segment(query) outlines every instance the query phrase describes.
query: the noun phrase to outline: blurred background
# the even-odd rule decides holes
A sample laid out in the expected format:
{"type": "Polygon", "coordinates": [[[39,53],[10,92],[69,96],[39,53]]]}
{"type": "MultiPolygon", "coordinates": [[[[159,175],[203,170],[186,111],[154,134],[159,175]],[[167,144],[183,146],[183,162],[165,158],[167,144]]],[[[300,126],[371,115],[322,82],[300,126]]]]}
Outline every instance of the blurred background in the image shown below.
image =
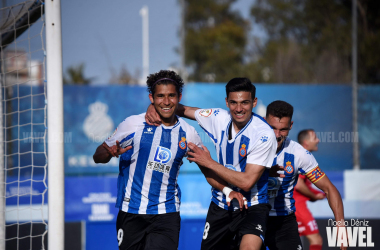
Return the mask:
{"type": "MultiPolygon", "coordinates": [[[[61,2],[64,97],[65,197],[66,249],[117,249],[115,222],[118,211],[115,207],[118,158],[107,164],[95,164],[91,158],[97,148],[127,116],[145,112],[149,104],[148,93],[144,84],[147,75],[163,69],[176,70],[185,80],[182,104],[203,108],[225,108],[225,84],[233,77],[248,77],[256,85],[258,102],[254,112],[264,117],[267,104],[277,100],[285,100],[294,106],[294,125],[289,137],[295,141],[300,130],[311,128],[315,130],[320,141],[319,150],[314,154],[320,166],[339,190],[344,201],[346,219],[368,219],[376,249],[380,242],[375,236],[380,234],[380,77],[380,0],[357,0],[355,9],[352,0],[169,0],[113,1],[85,0],[79,1],[67,0],[61,2]]],[[[16,42],[1,50],[2,60],[2,79],[6,84],[6,106],[18,110],[27,110],[32,106],[44,106],[45,45],[43,22],[37,22],[17,38],[16,42]],[[12,86],[13,80],[30,79],[20,86],[12,86]]],[[[22,158],[23,152],[46,152],[46,143],[31,138],[43,137],[45,126],[33,129],[28,124],[45,118],[44,110],[23,116],[12,114],[7,120],[5,135],[10,142],[5,145],[7,152],[6,163],[8,184],[15,180],[39,180],[44,178],[46,168],[37,168],[33,165],[45,165],[45,157],[32,154],[22,158]]],[[[178,182],[182,191],[180,249],[199,249],[211,193],[210,187],[196,165],[184,161],[178,182]]],[[[33,202],[42,202],[44,210],[48,201],[42,184],[19,181],[7,186],[6,192],[12,194],[24,186],[26,193],[43,193],[43,195],[27,199],[13,197],[7,200],[7,207],[24,205],[33,202]]],[[[327,219],[334,218],[326,200],[308,204],[317,221],[327,250],[326,231],[327,219]]],[[[6,219],[7,223],[31,221],[29,214],[9,213],[6,219]]],[[[211,141],[195,122],[188,122],[195,127],[214,158],[215,150],[211,141]]],[[[0,7],[13,6],[25,1],[2,0],[0,7]]],[[[7,233],[20,235],[21,227],[7,233]]],[[[7,15],[1,12],[0,25],[7,15]]]]}

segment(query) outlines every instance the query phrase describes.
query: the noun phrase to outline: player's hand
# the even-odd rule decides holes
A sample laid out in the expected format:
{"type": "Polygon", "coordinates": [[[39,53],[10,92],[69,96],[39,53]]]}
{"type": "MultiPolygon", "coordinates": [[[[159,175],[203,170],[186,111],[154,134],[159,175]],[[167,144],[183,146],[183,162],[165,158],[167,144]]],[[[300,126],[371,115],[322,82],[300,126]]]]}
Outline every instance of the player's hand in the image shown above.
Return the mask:
{"type": "Polygon", "coordinates": [[[284,167],[282,166],[280,166],[276,164],[277,165],[272,166],[269,171],[269,176],[272,177],[277,177],[284,178],[285,176],[285,174],[279,174],[278,171],[284,171],[284,167]]]}
{"type": "Polygon", "coordinates": [[[132,146],[127,146],[129,147],[123,148],[121,147],[119,141],[116,141],[116,145],[111,146],[113,147],[108,147],[108,145],[104,143],[103,145],[112,156],[118,158],[119,156],[120,155],[124,153],[132,148],[132,146]]]}
{"type": "Polygon", "coordinates": [[[242,211],[244,206],[247,210],[248,209],[247,200],[240,192],[232,191],[229,195],[228,199],[227,200],[227,205],[230,206],[233,199],[236,199],[238,201],[240,210],[242,211]]]}
{"type": "Polygon", "coordinates": [[[149,105],[149,106],[145,115],[145,119],[147,123],[148,124],[154,126],[158,126],[162,124],[162,121],[159,115],[154,107],[154,105],[149,105]]]}
{"type": "Polygon", "coordinates": [[[310,199],[310,201],[314,202],[315,201],[324,199],[326,197],[325,194],[321,193],[317,193],[319,194],[316,194],[314,199],[310,199]]]}
{"type": "Polygon", "coordinates": [[[209,168],[209,163],[213,161],[211,157],[210,153],[206,147],[202,145],[202,149],[197,146],[193,143],[189,142],[188,145],[190,151],[186,152],[188,153],[188,157],[187,158],[190,162],[194,162],[201,166],[208,168],[209,168]]]}

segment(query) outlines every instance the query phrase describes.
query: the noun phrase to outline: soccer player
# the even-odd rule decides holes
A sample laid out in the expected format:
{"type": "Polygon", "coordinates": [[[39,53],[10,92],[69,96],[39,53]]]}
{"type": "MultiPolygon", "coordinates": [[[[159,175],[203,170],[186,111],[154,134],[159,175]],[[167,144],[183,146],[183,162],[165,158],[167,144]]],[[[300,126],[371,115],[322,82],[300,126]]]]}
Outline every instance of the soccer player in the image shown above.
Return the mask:
{"type": "MultiPolygon", "coordinates": [[[[295,214],[295,202],[293,198],[293,191],[298,179],[298,174],[304,175],[319,188],[325,192],[330,206],[334,214],[336,222],[344,220],[343,203],[339,192],[319,166],[313,155],[299,144],[291,140],[287,137],[293,125],[292,117],[293,113],[293,107],[289,104],[283,101],[275,101],[268,105],[266,115],[266,119],[269,125],[273,128],[277,141],[277,151],[273,163],[275,169],[283,169],[284,171],[281,176],[269,178],[269,195],[270,203],[272,208],[269,214],[265,243],[270,250],[301,250],[302,246],[298,232],[298,228],[295,214]]],[[[347,249],[343,247],[340,249],[347,249]]]]}
{"type": "MultiPolygon", "coordinates": [[[[269,169],[272,165],[277,145],[273,131],[263,118],[253,113],[252,109],[257,105],[256,88],[247,78],[234,78],[226,84],[226,104],[230,111],[218,108],[214,109],[200,109],[192,107],[180,106],[176,114],[193,120],[197,120],[200,125],[213,141],[216,148],[218,162],[214,162],[205,146],[203,150],[189,142],[190,151],[188,159],[197,163],[212,187],[212,200],[207,215],[201,249],[230,249],[230,245],[234,246],[233,237],[240,245],[240,249],[260,249],[264,239],[268,214],[269,210],[267,189],[269,169]],[[244,197],[247,209],[239,210],[238,204],[229,207],[227,203],[229,194],[232,190],[240,192],[244,197]],[[210,177],[215,175],[224,181],[225,187],[218,188],[210,177]]],[[[147,118],[151,123],[158,122],[154,113],[148,110],[147,118]]]]}
{"type": "MultiPolygon", "coordinates": [[[[307,200],[314,201],[320,200],[325,198],[325,194],[313,188],[310,180],[303,175],[299,175],[297,184],[296,184],[294,192],[294,197],[296,209],[295,213],[298,225],[298,229],[300,236],[306,236],[309,242],[310,246],[309,250],[321,250],[323,241],[321,236],[319,232],[317,224],[313,216],[309,210],[307,206],[307,200]]],[[[298,138],[298,143],[310,152],[317,151],[318,147],[319,140],[316,135],[315,131],[311,129],[299,131],[298,138]]]]}
{"type": "Polygon", "coordinates": [[[183,81],[179,75],[172,71],[163,70],[157,73],[149,75],[147,82],[149,93],[149,98],[154,108],[157,112],[162,122],[158,127],[145,124],[145,114],[135,115],[126,118],[109,138],[97,148],[93,158],[96,163],[108,163],[112,157],[120,157],[116,207],[120,209],[117,218],[116,226],[119,249],[167,249],[176,250],[178,245],[180,226],[180,213],[179,215],[181,193],[177,183],[177,179],[182,160],[188,150],[188,146],[190,142],[197,146],[201,146],[201,140],[195,129],[183,120],[175,115],[180,100],[182,95],[183,81]]]}

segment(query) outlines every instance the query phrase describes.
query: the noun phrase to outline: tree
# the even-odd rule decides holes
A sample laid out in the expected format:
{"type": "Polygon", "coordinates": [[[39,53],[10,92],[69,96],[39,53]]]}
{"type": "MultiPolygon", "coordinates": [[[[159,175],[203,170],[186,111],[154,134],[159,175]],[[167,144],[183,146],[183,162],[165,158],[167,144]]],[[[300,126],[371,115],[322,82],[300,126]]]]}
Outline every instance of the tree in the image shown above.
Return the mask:
{"type": "Polygon", "coordinates": [[[112,72],[112,76],[110,80],[110,83],[125,84],[137,84],[138,82],[138,77],[135,77],[140,73],[136,72],[135,76],[134,76],[132,76],[124,64],[121,68],[120,72],[117,74],[113,73],[116,72],[113,70],[112,72]]]}
{"type": "MultiPolygon", "coordinates": [[[[351,62],[352,58],[351,51],[352,44],[351,31],[352,27],[351,10],[352,0],[321,0],[317,1],[311,0],[257,0],[251,9],[251,15],[255,23],[260,25],[265,29],[268,36],[268,40],[263,49],[261,62],[271,69],[273,77],[271,81],[296,82],[316,82],[335,83],[351,81],[351,62]]],[[[380,56],[380,48],[374,44],[379,44],[380,40],[379,30],[380,26],[380,20],[378,16],[380,9],[380,2],[373,0],[358,0],[358,81],[364,83],[380,82],[380,56]]]]}
{"type": "Polygon", "coordinates": [[[247,34],[249,27],[248,20],[243,19],[239,13],[231,10],[231,4],[237,0],[185,0],[185,51],[185,62],[192,70],[188,78],[193,81],[220,82],[225,82],[243,73],[242,66],[244,59],[244,54],[247,41],[247,34]]]}
{"type": "Polygon", "coordinates": [[[94,78],[86,78],[84,75],[84,67],[85,67],[84,63],[82,63],[76,66],[69,66],[66,70],[66,76],[63,77],[63,83],[65,84],[69,84],[86,85],[90,84],[94,78]]]}

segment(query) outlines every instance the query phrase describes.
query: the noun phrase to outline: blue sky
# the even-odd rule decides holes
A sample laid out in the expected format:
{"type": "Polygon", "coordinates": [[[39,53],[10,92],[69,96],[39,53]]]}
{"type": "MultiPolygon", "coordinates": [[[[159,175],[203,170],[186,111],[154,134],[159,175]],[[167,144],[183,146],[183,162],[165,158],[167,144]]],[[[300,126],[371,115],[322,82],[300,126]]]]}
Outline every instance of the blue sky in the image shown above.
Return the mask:
{"type": "MultiPolygon", "coordinates": [[[[68,66],[85,63],[85,77],[95,77],[93,84],[108,84],[113,70],[119,73],[123,64],[133,76],[139,70],[142,74],[142,19],[139,13],[140,9],[145,5],[149,7],[149,47],[150,73],[180,65],[180,55],[174,50],[180,46],[179,32],[180,28],[180,7],[177,0],[132,0],[128,1],[116,0],[112,1],[86,0],[77,1],[71,0],[61,1],[62,26],[63,67],[64,71],[68,66]]],[[[254,0],[238,0],[233,7],[241,12],[243,16],[248,17],[251,4],[254,0]]]]}

